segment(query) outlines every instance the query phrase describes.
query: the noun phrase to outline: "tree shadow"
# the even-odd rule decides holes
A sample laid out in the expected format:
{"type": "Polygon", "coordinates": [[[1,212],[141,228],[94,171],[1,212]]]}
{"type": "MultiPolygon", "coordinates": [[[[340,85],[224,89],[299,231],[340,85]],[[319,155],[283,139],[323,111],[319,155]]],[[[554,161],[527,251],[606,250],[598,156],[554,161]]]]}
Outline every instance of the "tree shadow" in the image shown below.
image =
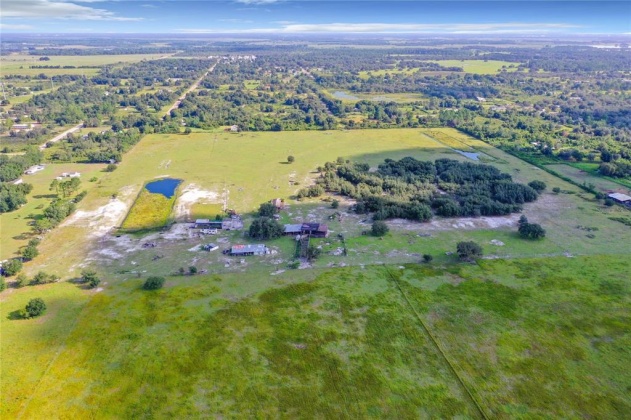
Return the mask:
{"type": "Polygon", "coordinates": [[[57,198],[57,194],[40,194],[38,195],[34,195],[33,198],[40,199],[53,199],[57,198]]]}
{"type": "Polygon", "coordinates": [[[291,162],[283,161],[281,161],[277,163],[285,165],[287,165],[291,164],[291,162]]]}

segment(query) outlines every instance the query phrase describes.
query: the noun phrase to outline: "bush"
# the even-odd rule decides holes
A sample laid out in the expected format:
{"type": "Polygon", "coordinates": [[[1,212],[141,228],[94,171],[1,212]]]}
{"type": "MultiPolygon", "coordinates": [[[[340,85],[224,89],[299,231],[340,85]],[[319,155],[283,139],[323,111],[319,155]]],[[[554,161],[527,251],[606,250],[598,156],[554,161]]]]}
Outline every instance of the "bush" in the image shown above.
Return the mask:
{"type": "Polygon", "coordinates": [[[535,181],[531,181],[528,185],[540,194],[546,189],[547,185],[543,182],[538,180],[533,180],[535,181]]]}
{"type": "Polygon", "coordinates": [[[525,222],[527,223],[520,223],[518,230],[521,237],[527,239],[540,239],[545,237],[546,233],[545,229],[544,229],[538,224],[525,222]]]}
{"type": "Polygon", "coordinates": [[[249,234],[252,238],[261,240],[265,240],[274,239],[280,237],[283,233],[284,229],[278,222],[273,219],[266,217],[260,217],[262,218],[255,219],[249,229],[249,234]]]}
{"type": "Polygon", "coordinates": [[[300,261],[293,261],[287,264],[288,268],[293,269],[298,269],[300,265],[300,261]]]}
{"type": "Polygon", "coordinates": [[[55,282],[59,280],[60,278],[59,276],[52,274],[48,274],[42,271],[39,271],[33,278],[30,283],[32,285],[46,284],[55,282]]]}
{"type": "Polygon", "coordinates": [[[32,245],[28,245],[28,246],[24,248],[21,252],[21,256],[25,261],[29,261],[33,259],[39,255],[39,252],[36,246],[32,245]]]}
{"type": "Polygon", "coordinates": [[[108,164],[105,169],[106,172],[112,172],[116,170],[117,169],[117,165],[115,164],[108,164]]]}
{"type": "Polygon", "coordinates": [[[41,315],[45,312],[46,308],[45,302],[40,298],[34,298],[29,301],[25,308],[26,316],[27,318],[31,318],[36,317],[41,315]]]}
{"type": "Polygon", "coordinates": [[[615,204],[614,200],[610,198],[607,198],[604,200],[604,204],[609,207],[613,206],[615,204]]]}
{"type": "Polygon", "coordinates": [[[340,204],[339,200],[335,199],[334,199],[331,204],[331,206],[334,210],[335,209],[339,208],[339,202],[340,204]]]}
{"type": "Polygon", "coordinates": [[[190,275],[194,275],[197,274],[198,270],[197,267],[193,266],[190,266],[189,269],[189,273],[190,275]]]}
{"type": "Polygon", "coordinates": [[[151,276],[153,277],[148,277],[143,286],[144,290],[156,290],[162,288],[164,284],[165,280],[163,277],[151,276]]]}
{"type": "Polygon", "coordinates": [[[90,288],[94,288],[98,286],[100,284],[100,280],[96,274],[96,272],[91,270],[83,270],[81,274],[82,276],[81,278],[84,283],[87,283],[90,288]]]}
{"type": "Polygon", "coordinates": [[[429,254],[424,254],[423,257],[423,261],[426,263],[428,263],[432,261],[433,260],[433,256],[429,254]]]}
{"type": "Polygon", "coordinates": [[[287,158],[287,162],[289,163],[293,163],[295,161],[295,157],[291,155],[290,154],[287,158]]]}
{"type": "Polygon", "coordinates": [[[471,241],[464,241],[457,244],[457,253],[460,259],[464,261],[470,261],[480,257],[483,255],[482,248],[480,245],[475,242],[471,241]]]}
{"type": "Polygon", "coordinates": [[[321,254],[321,249],[318,248],[312,245],[311,244],[307,250],[307,259],[308,261],[312,261],[318,258],[321,254]]]}
{"type": "Polygon", "coordinates": [[[376,220],[378,221],[373,222],[371,231],[372,235],[379,237],[386,235],[389,231],[389,229],[386,223],[380,220],[376,220]]]}
{"type": "Polygon", "coordinates": [[[271,203],[264,203],[259,206],[259,216],[264,217],[273,217],[276,212],[276,207],[271,203]]]}
{"type": "Polygon", "coordinates": [[[561,192],[561,188],[559,187],[555,187],[551,190],[556,194],[559,194],[561,192]]]}
{"type": "Polygon", "coordinates": [[[23,264],[21,260],[19,259],[13,259],[6,261],[2,266],[2,274],[7,277],[9,277],[15,275],[22,270],[23,264]]]}
{"type": "Polygon", "coordinates": [[[28,278],[25,273],[20,273],[16,278],[16,280],[15,287],[18,288],[24,287],[28,282],[28,278]]]}
{"type": "Polygon", "coordinates": [[[2,277],[0,277],[0,292],[1,292],[5,290],[7,286],[6,284],[6,280],[2,277]]]}

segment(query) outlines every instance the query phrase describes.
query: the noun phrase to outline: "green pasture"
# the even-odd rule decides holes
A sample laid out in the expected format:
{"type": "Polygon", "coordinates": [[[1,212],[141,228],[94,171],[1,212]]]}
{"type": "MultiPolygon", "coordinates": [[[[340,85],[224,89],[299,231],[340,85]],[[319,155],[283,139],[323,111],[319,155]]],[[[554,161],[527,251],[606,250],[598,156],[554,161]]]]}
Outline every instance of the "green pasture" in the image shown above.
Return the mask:
{"type": "Polygon", "coordinates": [[[631,359],[629,263],[626,256],[481,261],[477,264],[420,264],[288,271],[275,277],[254,272],[205,276],[169,277],[164,290],[149,292],[141,290],[142,278],[105,274],[105,291],[89,292],[69,283],[24,288],[3,293],[0,310],[3,333],[1,376],[3,418],[83,418],[93,416],[120,418],[270,417],[347,418],[481,418],[483,413],[489,418],[623,418],[631,409],[629,364],[631,359]],[[33,297],[42,297],[50,306],[44,317],[32,320],[11,320],[11,315],[33,297]]]}
{"type": "Polygon", "coordinates": [[[30,69],[29,66],[100,66],[139,62],[145,60],[156,60],[164,57],[164,54],[129,54],[127,55],[96,55],[74,56],[49,56],[50,60],[46,61],[40,61],[40,56],[24,55],[9,55],[3,57],[2,72],[5,75],[22,75],[35,76],[43,73],[48,76],[52,76],[66,74],[82,74],[89,76],[97,74],[99,70],[98,68],[54,69],[30,69]]]}
{"type": "Polygon", "coordinates": [[[57,195],[49,190],[50,183],[63,172],[80,172],[82,181],[80,191],[86,190],[91,191],[97,186],[97,182],[88,182],[93,177],[100,178],[105,175],[102,171],[106,165],[100,164],[47,164],[44,170],[31,175],[22,175],[23,182],[32,184],[34,188],[27,198],[28,202],[17,210],[12,212],[0,214],[0,261],[15,256],[19,248],[26,245],[31,236],[31,223],[42,215],[43,210],[57,195]]]}
{"type": "Polygon", "coordinates": [[[481,74],[495,74],[501,71],[503,66],[506,66],[506,72],[512,72],[517,71],[518,63],[494,60],[428,60],[445,67],[461,67],[466,73],[481,74]],[[514,68],[510,68],[508,67],[514,64],[514,68]]]}

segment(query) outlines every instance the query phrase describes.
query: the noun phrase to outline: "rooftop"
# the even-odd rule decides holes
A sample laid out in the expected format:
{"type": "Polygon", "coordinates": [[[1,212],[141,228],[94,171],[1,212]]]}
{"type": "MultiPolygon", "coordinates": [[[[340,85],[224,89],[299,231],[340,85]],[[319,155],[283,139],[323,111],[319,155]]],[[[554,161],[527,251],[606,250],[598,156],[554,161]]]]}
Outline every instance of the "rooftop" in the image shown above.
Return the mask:
{"type": "Polygon", "coordinates": [[[631,196],[625,194],[619,193],[613,193],[608,195],[611,198],[622,202],[631,201],[631,196]]]}
{"type": "Polygon", "coordinates": [[[231,249],[232,254],[233,253],[265,253],[267,247],[263,244],[248,244],[246,245],[233,245],[231,249]]]}

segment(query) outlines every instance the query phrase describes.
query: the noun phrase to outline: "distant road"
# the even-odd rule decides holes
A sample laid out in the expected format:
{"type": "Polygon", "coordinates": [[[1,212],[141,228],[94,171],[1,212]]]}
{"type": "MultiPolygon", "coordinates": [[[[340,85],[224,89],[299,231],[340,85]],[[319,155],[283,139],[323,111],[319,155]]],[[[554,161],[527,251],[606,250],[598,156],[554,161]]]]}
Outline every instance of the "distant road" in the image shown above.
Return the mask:
{"type": "Polygon", "coordinates": [[[79,130],[84,127],[84,122],[81,122],[81,123],[65,131],[51,139],[47,141],[39,146],[39,150],[43,150],[46,149],[46,144],[49,143],[54,143],[59,141],[63,139],[69,134],[73,133],[79,130]]]}
{"type": "Polygon", "coordinates": [[[187,89],[182,96],[180,96],[168,110],[163,117],[163,120],[166,116],[170,115],[171,111],[178,108],[181,102],[185,99],[188,94],[197,88],[202,81],[209,73],[213,71],[217,63],[215,63],[198,79],[187,89]]]}

